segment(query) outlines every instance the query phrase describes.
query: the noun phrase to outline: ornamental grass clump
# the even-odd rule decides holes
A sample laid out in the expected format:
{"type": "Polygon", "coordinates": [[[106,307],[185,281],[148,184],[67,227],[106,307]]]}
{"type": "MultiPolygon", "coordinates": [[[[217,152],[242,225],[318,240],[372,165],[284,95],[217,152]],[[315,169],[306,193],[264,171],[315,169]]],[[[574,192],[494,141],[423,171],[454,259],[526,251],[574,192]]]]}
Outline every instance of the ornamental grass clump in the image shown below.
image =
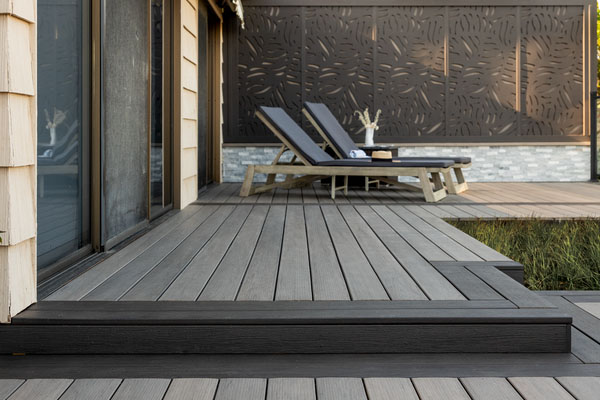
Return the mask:
{"type": "Polygon", "coordinates": [[[455,221],[450,223],[501,253],[524,265],[525,285],[533,290],[600,290],[600,220],[550,221],[529,219],[525,220],[495,221],[455,221]]]}

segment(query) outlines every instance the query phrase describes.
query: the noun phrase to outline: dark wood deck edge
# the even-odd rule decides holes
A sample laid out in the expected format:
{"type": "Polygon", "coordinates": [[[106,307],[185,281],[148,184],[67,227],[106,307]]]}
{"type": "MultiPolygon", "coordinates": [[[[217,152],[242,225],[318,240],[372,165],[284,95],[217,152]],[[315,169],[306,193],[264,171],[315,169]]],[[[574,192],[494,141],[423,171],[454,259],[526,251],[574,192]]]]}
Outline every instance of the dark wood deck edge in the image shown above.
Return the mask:
{"type": "Polygon", "coordinates": [[[532,324],[524,322],[509,324],[411,324],[261,325],[199,325],[184,326],[162,325],[148,326],[130,325],[126,326],[94,325],[17,325],[1,331],[0,354],[235,354],[290,354],[393,353],[566,353],[571,351],[571,325],[562,323],[532,324]]]}
{"type": "Polygon", "coordinates": [[[450,325],[471,324],[571,324],[571,316],[554,308],[516,308],[511,302],[504,300],[456,301],[451,304],[441,301],[426,301],[416,302],[404,301],[344,302],[340,301],[306,302],[44,302],[33,306],[13,319],[12,326],[0,327],[0,332],[9,332],[16,326],[64,325],[144,325],[153,326],[168,325],[187,326],[218,325],[277,325],[394,324],[446,324],[450,325]]]}

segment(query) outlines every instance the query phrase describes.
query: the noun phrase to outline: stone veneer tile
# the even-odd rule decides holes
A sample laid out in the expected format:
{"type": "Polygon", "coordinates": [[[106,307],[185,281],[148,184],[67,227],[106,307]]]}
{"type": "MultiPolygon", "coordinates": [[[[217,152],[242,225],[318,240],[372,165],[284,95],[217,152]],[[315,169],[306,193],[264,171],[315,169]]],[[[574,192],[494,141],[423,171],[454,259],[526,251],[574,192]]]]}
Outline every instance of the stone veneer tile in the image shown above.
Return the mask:
{"type": "MultiPolygon", "coordinates": [[[[582,145],[554,146],[537,146],[533,145],[521,146],[457,146],[440,147],[430,146],[423,147],[413,146],[401,147],[398,152],[398,156],[413,157],[434,156],[439,155],[448,156],[470,156],[473,160],[473,166],[465,171],[465,176],[469,182],[487,181],[588,181],[590,174],[590,155],[589,146],[582,145]]],[[[278,152],[280,147],[262,146],[230,146],[223,148],[223,182],[241,182],[244,178],[247,164],[270,164],[278,152]]],[[[289,161],[292,153],[288,152],[282,157],[282,161],[289,161]]],[[[254,181],[259,182],[266,180],[266,176],[257,175],[254,181]]],[[[402,178],[403,181],[411,181],[413,178],[402,178]]]]}

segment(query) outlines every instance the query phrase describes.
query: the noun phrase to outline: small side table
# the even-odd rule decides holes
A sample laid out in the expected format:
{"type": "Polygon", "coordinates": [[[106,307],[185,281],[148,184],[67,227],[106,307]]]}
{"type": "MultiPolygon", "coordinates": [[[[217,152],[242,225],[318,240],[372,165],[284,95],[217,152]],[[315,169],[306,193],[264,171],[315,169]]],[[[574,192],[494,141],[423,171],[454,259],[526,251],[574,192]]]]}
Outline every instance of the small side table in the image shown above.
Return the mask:
{"type": "MultiPolygon", "coordinates": [[[[400,147],[396,145],[375,145],[371,146],[360,146],[359,148],[365,152],[370,157],[374,151],[392,151],[392,157],[395,156],[394,152],[400,147]]],[[[377,189],[381,188],[380,187],[380,181],[376,179],[371,180],[369,177],[364,177],[364,185],[365,191],[369,192],[369,188],[371,184],[375,184],[377,189]]]]}
{"type": "Polygon", "coordinates": [[[374,151],[392,151],[392,153],[396,150],[398,150],[399,146],[395,145],[375,145],[373,146],[360,146],[359,148],[364,151],[369,156],[371,156],[374,151]]]}

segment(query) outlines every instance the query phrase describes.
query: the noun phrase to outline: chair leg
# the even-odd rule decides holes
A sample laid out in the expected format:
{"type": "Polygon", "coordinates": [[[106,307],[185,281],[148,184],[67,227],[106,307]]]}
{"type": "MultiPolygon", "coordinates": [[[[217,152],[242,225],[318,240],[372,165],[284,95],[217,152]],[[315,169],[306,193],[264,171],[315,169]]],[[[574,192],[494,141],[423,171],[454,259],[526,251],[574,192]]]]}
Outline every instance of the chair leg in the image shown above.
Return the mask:
{"type": "Polygon", "coordinates": [[[441,178],[440,173],[432,173],[432,181],[434,190],[438,191],[439,190],[445,189],[441,178]]]}
{"type": "Polygon", "coordinates": [[[246,197],[250,195],[252,191],[252,187],[254,175],[254,165],[248,165],[244,181],[241,188],[240,192],[240,196],[242,197],[246,197]]]}
{"type": "Polygon", "coordinates": [[[460,193],[464,191],[468,190],[468,185],[464,177],[462,168],[454,168],[454,172],[456,176],[457,180],[457,193],[460,193]]]}
{"type": "Polygon", "coordinates": [[[446,188],[449,194],[457,194],[456,190],[456,186],[452,177],[451,171],[448,170],[443,172],[444,182],[446,186],[446,188]]]}
{"type": "Polygon", "coordinates": [[[369,177],[365,177],[365,192],[368,192],[369,190],[369,177]]]}
{"type": "Polygon", "coordinates": [[[449,194],[458,194],[467,190],[468,190],[468,186],[466,182],[461,168],[453,168],[456,179],[455,183],[452,177],[451,171],[447,171],[443,173],[444,177],[444,181],[449,194]]]}
{"type": "Polygon", "coordinates": [[[344,195],[347,196],[348,194],[348,186],[349,176],[347,175],[345,176],[344,177],[344,195]]]}
{"type": "MultiPolygon", "coordinates": [[[[427,171],[423,168],[424,169],[419,170],[418,178],[419,178],[423,192],[426,202],[436,202],[446,197],[446,191],[444,188],[435,190],[429,178],[427,171]]],[[[441,179],[438,173],[432,173],[433,178],[434,182],[441,183],[441,179]]]]}
{"type": "Polygon", "coordinates": [[[335,175],[331,177],[331,197],[334,201],[335,198],[336,184],[336,177],[335,175]]]}
{"type": "Polygon", "coordinates": [[[276,174],[268,174],[267,177],[266,184],[272,184],[274,183],[276,178],[276,174]]]}

